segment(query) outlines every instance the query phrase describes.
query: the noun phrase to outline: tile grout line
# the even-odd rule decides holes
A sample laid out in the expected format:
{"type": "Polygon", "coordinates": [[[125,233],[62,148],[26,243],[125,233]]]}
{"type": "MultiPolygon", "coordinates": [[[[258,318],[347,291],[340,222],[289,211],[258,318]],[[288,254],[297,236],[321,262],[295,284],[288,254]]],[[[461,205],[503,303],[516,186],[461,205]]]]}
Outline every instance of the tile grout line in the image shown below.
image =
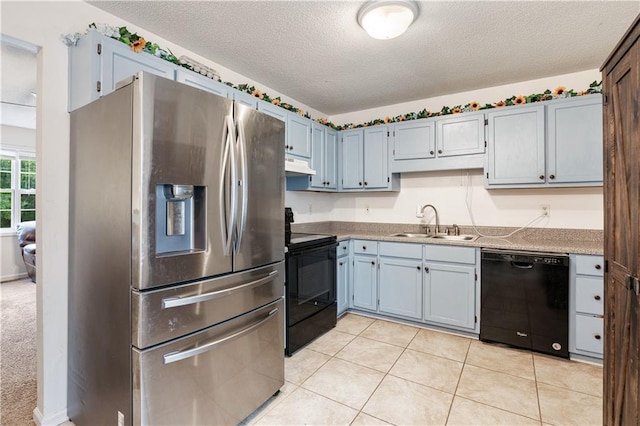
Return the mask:
{"type": "Polygon", "coordinates": [[[540,396],[538,385],[538,380],[536,371],[536,367],[535,358],[532,353],[532,356],[531,354],[533,368],[535,385],[538,410],[540,423],[541,425],[543,424],[543,420],[541,407],[540,396]]]}
{"type": "Polygon", "coordinates": [[[470,340],[463,362],[462,368],[459,375],[453,394],[445,422],[444,424],[447,425],[451,412],[457,393],[457,392],[461,379],[463,373],[465,368],[467,359],[470,351],[472,342],[470,340]]]}

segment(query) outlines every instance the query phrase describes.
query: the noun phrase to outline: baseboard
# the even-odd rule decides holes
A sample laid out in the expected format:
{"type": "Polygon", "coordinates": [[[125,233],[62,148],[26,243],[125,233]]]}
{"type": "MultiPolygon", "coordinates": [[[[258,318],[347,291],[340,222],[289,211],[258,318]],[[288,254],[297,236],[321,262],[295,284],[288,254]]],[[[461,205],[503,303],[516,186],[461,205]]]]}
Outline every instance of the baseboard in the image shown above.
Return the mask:
{"type": "Polygon", "coordinates": [[[0,282],[5,282],[12,281],[25,278],[28,278],[28,274],[26,272],[24,273],[8,275],[5,275],[1,277],[0,278],[0,282]]]}
{"type": "Polygon", "coordinates": [[[66,411],[66,409],[57,413],[55,413],[45,418],[42,414],[38,407],[36,407],[33,412],[33,419],[37,426],[57,426],[69,421],[66,411]]]}

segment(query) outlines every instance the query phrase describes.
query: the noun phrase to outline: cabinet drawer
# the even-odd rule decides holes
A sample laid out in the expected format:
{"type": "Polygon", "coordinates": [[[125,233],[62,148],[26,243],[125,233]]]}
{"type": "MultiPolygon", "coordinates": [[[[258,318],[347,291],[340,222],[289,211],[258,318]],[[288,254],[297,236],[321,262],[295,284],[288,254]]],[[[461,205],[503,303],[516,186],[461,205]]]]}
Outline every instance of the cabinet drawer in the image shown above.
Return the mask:
{"type": "Polygon", "coordinates": [[[576,276],[576,311],[579,312],[599,315],[603,315],[604,296],[603,289],[603,279],[598,277],[580,276],[576,276]]]}
{"type": "Polygon", "coordinates": [[[603,319],[595,317],[583,315],[576,315],[576,349],[601,354],[603,353],[603,319]]]}
{"type": "Polygon", "coordinates": [[[475,248],[439,245],[425,245],[425,259],[429,261],[435,261],[450,262],[471,264],[475,264],[475,248]]]}
{"type": "Polygon", "coordinates": [[[576,274],[603,276],[604,270],[604,260],[602,256],[576,255],[575,259],[576,263],[576,274]]]}
{"type": "Polygon", "coordinates": [[[422,245],[420,244],[405,243],[387,242],[379,242],[379,254],[382,256],[397,257],[411,259],[422,259],[422,245]]]}
{"type": "Polygon", "coordinates": [[[343,241],[339,242],[339,246],[337,248],[337,257],[339,257],[344,256],[349,254],[349,240],[345,240],[347,241],[343,241]]]}
{"type": "Polygon", "coordinates": [[[363,240],[354,240],[354,253],[363,254],[378,255],[378,245],[377,241],[363,240]]]}

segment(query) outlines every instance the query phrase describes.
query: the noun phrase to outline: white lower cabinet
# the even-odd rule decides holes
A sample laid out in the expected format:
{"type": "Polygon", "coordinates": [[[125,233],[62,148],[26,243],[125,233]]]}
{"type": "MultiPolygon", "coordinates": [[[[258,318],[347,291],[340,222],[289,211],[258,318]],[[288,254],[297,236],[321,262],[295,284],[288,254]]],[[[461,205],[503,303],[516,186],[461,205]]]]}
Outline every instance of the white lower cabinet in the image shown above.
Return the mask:
{"type": "Polygon", "coordinates": [[[349,307],[349,288],[351,265],[349,247],[349,241],[341,241],[337,249],[337,315],[339,316],[345,312],[349,307]]]}
{"type": "Polygon", "coordinates": [[[422,317],[422,264],[421,260],[386,257],[380,257],[379,284],[379,309],[380,313],[395,315],[420,320],[422,317]]]}
{"type": "Polygon", "coordinates": [[[353,282],[352,305],[353,308],[371,311],[377,311],[377,256],[354,254],[353,261],[353,282]]]}
{"type": "Polygon", "coordinates": [[[604,266],[604,260],[602,256],[582,255],[571,255],[570,288],[570,328],[569,332],[570,338],[570,353],[601,359],[603,355],[604,329],[603,325],[604,303],[604,284],[603,280],[604,266]]]}
{"type": "Polygon", "coordinates": [[[475,329],[476,307],[475,265],[466,265],[439,263],[426,261],[424,269],[424,321],[470,329],[475,329]]]}

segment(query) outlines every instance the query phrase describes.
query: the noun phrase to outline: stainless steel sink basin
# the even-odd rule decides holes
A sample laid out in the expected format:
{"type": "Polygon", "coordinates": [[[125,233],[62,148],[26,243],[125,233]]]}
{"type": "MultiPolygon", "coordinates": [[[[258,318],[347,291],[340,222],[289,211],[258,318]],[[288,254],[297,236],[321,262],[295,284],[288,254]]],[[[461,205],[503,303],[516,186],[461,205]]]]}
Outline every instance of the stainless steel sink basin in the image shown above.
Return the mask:
{"type": "Polygon", "coordinates": [[[436,235],[431,237],[431,238],[448,240],[459,241],[469,241],[473,240],[477,238],[477,236],[473,235],[436,235]]]}
{"type": "Polygon", "coordinates": [[[448,235],[444,234],[432,235],[417,233],[410,233],[397,233],[389,235],[392,237],[415,238],[421,238],[423,239],[430,238],[447,240],[456,241],[470,241],[474,240],[478,237],[474,235],[448,235]]]}
{"type": "Polygon", "coordinates": [[[397,234],[392,234],[389,236],[393,237],[397,237],[416,238],[429,238],[433,236],[425,234],[417,233],[395,233],[397,234]]]}

